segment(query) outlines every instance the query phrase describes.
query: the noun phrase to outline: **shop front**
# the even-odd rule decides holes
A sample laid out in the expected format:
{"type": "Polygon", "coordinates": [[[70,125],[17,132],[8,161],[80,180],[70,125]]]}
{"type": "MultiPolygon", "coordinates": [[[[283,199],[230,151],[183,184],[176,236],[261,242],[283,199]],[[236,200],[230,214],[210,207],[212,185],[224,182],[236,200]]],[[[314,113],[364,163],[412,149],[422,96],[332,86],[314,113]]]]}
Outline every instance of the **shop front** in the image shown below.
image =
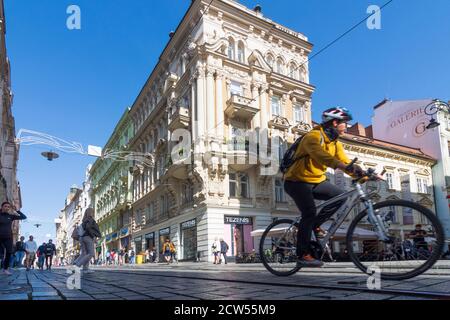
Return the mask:
{"type": "Polygon", "coordinates": [[[163,246],[167,239],[171,240],[170,239],[170,228],[171,227],[159,230],[159,261],[164,261],[163,252],[163,246]]]}
{"type": "Polygon", "coordinates": [[[181,241],[182,247],[180,259],[183,260],[196,260],[197,252],[197,233],[196,218],[185,222],[181,224],[181,241]]]}
{"type": "Polygon", "coordinates": [[[129,227],[125,227],[120,230],[120,249],[122,249],[126,252],[129,248],[130,244],[130,240],[129,227]]]}
{"type": "Polygon", "coordinates": [[[252,239],[251,233],[253,230],[253,221],[252,217],[230,216],[224,216],[224,235],[223,240],[228,244],[229,248],[228,255],[236,257],[251,253],[253,252],[254,248],[253,237],[252,239]]]}
{"type": "Polygon", "coordinates": [[[145,235],[145,250],[152,250],[155,246],[155,233],[153,232],[145,235]]]}
{"type": "Polygon", "coordinates": [[[141,254],[143,250],[142,249],[142,236],[139,236],[133,239],[134,243],[134,247],[135,255],[141,254]]]}

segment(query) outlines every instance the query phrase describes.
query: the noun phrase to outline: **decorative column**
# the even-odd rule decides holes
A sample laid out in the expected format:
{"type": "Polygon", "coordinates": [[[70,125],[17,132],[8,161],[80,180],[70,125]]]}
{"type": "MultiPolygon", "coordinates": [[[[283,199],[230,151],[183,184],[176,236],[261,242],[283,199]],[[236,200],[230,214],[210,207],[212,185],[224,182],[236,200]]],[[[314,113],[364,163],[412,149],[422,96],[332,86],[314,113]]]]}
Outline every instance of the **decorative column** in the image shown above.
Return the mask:
{"type": "Polygon", "coordinates": [[[217,72],[216,75],[216,110],[217,114],[216,119],[216,136],[223,141],[224,131],[224,112],[223,91],[223,78],[224,76],[222,72],[217,72]]]}
{"type": "Polygon", "coordinates": [[[215,91],[214,84],[214,74],[215,70],[210,68],[206,72],[206,132],[208,137],[215,134],[216,130],[215,129],[215,113],[214,92],[215,91]]]}
{"type": "MultiPolygon", "coordinates": [[[[251,105],[252,107],[261,110],[258,112],[262,113],[264,113],[263,112],[259,105],[258,101],[259,91],[259,87],[257,84],[253,84],[252,87],[252,100],[251,105]]],[[[261,116],[258,116],[258,115],[254,117],[253,122],[253,128],[251,129],[260,128],[261,126],[261,116]]]]}
{"type": "Polygon", "coordinates": [[[268,118],[268,114],[270,117],[270,113],[268,110],[267,105],[267,101],[268,97],[267,92],[266,93],[267,87],[265,86],[261,86],[260,90],[261,90],[260,100],[261,102],[261,124],[263,128],[267,128],[269,119],[268,118]]]}

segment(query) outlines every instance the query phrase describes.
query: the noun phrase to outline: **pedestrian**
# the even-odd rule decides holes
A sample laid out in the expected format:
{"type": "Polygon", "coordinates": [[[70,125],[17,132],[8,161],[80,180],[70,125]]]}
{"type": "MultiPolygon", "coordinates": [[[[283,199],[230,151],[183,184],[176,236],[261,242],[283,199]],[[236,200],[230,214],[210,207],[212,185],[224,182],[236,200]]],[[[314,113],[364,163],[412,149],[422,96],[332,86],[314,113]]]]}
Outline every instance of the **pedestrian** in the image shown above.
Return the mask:
{"type": "Polygon", "coordinates": [[[136,263],[135,258],[135,254],[134,250],[131,250],[130,255],[130,264],[134,264],[136,263]]]}
{"type": "Polygon", "coordinates": [[[214,264],[219,264],[220,254],[221,250],[220,245],[220,243],[217,237],[216,237],[212,245],[212,252],[214,256],[214,264]]]}
{"type": "Polygon", "coordinates": [[[83,272],[93,272],[89,268],[89,263],[95,255],[95,244],[96,238],[101,238],[101,233],[97,223],[94,218],[94,208],[88,208],[85,212],[82,222],[82,227],[84,231],[83,235],[80,239],[80,244],[82,247],[81,253],[84,254],[76,261],[76,266],[80,268],[83,267],[83,272]]]}
{"type": "Polygon", "coordinates": [[[150,251],[148,247],[145,252],[145,262],[148,263],[150,262],[150,251]]]}
{"type": "Polygon", "coordinates": [[[56,253],[56,248],[52,241],[52,239],[51,238],[47,244],[46,243],[44,254],[45,252],[45,258],[46,270],[52,271],[51,270],[52,265],[53,261],[53,258],[56,253]]]}
{"type": "Polygon", "coordinates": [[[13,274],[8,271],[12,251],[13,247],[12,222],[15,220],[23,220],[27,218],[24,214],[16,210],[15,206],[13,206],[8,202],[3,202],[1,206],[0,217],[0,246],[3,247],[4,252],[3,267],[3,274],[9,275],[13,274]]]}
{"type": "MultiPolygon", "coordinates": [[[[23,265],[23,261],[26,253],[25,248],[25,237],[23,236],[21,236],[19,241],[16,242],[15,251],[15,265],[17,268],[21,268],[23,265]]],[[[15,266],[10,266],[13,267],[15,266]]]]}
{"type": "Polygon", "coordinates": [[[43,269],[45,258],[45,252],[46,244],[45,242],[40,246],[39,247],[37,251],[38,261],[38,266],[40,270],[44,270],[43,269]]]}
{"type": "MultiPolygon", "coordinates": [[[[226,263],[227,265],[227,253],[229,249],[229,247],[227,243],[221,238],[220,241],[221,254],[223,257],[225,265],[226,263]]],[[[221,260],[220,258],[220,262],[221,264],[221,260]]]]}
{"type": "Polygon", "coordinates": [[[106,252],[106,264],[109,265],[110,265],[111,257],[111,251],[110,253],[109,248],[106,252]]]}
{"type": "Polygon", "coordinates": [[[110,256],[112,265],[115,266],[116,264],[116,252],[114,248],[111,252],[110,256]]]}
{"type": "Polygon", "coordinates": [[[119,265],[122,266],[124,261],[124,254],[125,254],[123,249],[121,249],[119,253],[119,265]]]}
{"type": "Polygon", "coordinates": [[[176,254],[177,254],[176,247],[172,241],[170,241],[170,245],[171,259],[172,264],[174,261],[178,263],[177,257],[176,254]]]}
{"type": "Polygon", "coordinates": [[[150,253],[151,255],[151,262],[154,263],[156,262],[157,255],[156,248],[157,247],[153,247],[150,253]]]}
{"type": "Polygon", "coordinates": [[[26,270],[28,271],[33,267],[33,263],[35,259],[36,252],[38,248],[36,243],[33,238],[33,236],[30,236],[29,239],[24,245],[26,252],[26,270]]]}
{"type": "Polygon", "coordinates": [[[171,255],[170,246],[170,240],[167,238],[164,244],[162,249],[164,257],[168,265],[170,264],[171,255]]]}

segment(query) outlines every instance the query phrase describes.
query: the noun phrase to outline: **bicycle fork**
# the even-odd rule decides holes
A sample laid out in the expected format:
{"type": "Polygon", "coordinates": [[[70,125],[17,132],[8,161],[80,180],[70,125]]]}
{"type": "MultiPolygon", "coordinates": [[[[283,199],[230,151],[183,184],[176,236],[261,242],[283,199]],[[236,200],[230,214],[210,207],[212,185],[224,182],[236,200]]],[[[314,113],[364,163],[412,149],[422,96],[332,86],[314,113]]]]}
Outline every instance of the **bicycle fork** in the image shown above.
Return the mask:
{"type": "Polygon", "coordinates": [[[373,204],[371,200],[366,198],[367,197],[361,186],[362,185],[357,184],[357,189],[366,207],[366,209],[368,213],[368,221],[375,227],[375,231],[378,237],[381,241],[389,241],[390,239],[387,235],[387,231],[382,218],[380,214],[375,212],[373,208],[373,204]]]}

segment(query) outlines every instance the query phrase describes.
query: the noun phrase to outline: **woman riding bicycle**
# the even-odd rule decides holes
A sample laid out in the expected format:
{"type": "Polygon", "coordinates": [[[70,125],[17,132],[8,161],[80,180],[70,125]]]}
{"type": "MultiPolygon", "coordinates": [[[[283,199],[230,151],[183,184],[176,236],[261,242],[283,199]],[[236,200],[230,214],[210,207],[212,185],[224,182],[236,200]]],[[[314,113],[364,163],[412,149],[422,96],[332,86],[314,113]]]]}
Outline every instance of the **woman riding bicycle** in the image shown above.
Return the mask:
{"type": "Polygon", "coordinates": [[[345,154],[343,146],[337,139],[346,132],[347,123],[353,119],[347,108],[336,107],[324,111],[322,115],[322,123],[304,136],[299,145],[294,156],[298,160],[288,169],[284,176],[284,189],[295,202],[302,215],[297,236],[297,248],[298,264],[304,267],[321,267],[323,262],[314,258],[311,254],[310,249],[311,235],[313,229],[320,233],[320,225],[330,218],[343,202],[338,202],[324,208],[318,217],[314,200],[328,200],[346,191],[325,180],[327,168],[339,169],[344,171],[348,174],[357,176],[363,173],[362,168],[354,164],[351,169],[346,167],[352,162],[345,154]]]}

